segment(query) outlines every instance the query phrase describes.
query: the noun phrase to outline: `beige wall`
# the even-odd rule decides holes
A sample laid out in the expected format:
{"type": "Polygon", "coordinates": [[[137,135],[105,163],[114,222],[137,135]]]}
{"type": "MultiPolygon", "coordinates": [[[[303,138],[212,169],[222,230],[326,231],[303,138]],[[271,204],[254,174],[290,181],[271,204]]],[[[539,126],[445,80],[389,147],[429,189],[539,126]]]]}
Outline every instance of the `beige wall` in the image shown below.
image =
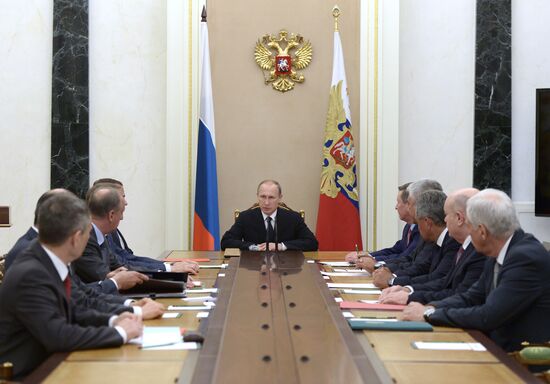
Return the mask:
{"type": "MultiPolygon", "coordinates": [[[[295,209],[306,209],[306,222],[314,232],[318,207],[321,164],[321,150],[331,77],[333,48],[333,24],[332,9],[335,1],[319,0],[283,1],[208,0],[208,21],[215,110],[221,234],[232,224],[232,210],[248,208],[255,200],[256,185],[264,178],[273,178],[281,181],[285,202],[295,209]],[[303,72],[306,79],[304,83],[296,85],[292,91],[281,93],[264,84],[263,74],[254,61],[255,42],[266,33],[277,34],[282,28],[291,33],[298,33],[311,42],[313,49],[313,61],[303,72]]],[[[352,121],[357,145],[359,140],[359,2],[345,0],[338,2],[341,10],[340,31],[344,51],[351,106],[352,121]]]]}

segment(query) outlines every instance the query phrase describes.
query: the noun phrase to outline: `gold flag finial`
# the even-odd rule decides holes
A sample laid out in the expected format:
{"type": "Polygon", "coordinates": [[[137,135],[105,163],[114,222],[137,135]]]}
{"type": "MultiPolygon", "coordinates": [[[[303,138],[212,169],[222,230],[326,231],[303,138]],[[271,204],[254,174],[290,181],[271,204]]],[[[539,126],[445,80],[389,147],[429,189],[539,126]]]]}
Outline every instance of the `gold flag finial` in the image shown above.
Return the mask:
{"type": "Polygon", "coordinates": [[[340,15],[340,10],[338,6],[336,5],[333,7],[332,14],[334,18],[335,22],[334,27],[335,25],[335,32],[339,31],[338,30],[338,18],[340,15]]]}

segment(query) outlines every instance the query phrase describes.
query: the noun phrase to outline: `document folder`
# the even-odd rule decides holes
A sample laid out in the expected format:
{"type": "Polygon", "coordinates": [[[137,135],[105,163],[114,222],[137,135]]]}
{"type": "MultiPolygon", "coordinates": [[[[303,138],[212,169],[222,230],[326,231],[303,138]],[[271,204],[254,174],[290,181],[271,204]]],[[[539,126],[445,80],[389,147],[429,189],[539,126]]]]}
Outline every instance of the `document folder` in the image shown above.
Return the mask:
{"type": "Polygon", "coordinates": [[[433,331],[433,327],[428,323],[424,322],[400,321],[370,321],[367,319],[361,319],[349,318],[348,321],[352,329],[357,330],[378,330],[401,331],[426,331],[430,332],[433,331]]]}

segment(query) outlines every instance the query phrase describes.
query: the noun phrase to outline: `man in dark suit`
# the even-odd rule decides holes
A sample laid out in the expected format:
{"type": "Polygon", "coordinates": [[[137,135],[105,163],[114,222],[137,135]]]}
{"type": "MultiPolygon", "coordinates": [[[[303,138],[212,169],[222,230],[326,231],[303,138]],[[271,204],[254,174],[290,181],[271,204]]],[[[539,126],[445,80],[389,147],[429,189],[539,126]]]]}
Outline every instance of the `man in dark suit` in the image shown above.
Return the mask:
{"type": "MultiPolygon", "coordinates": [[[[200,270],[198,263],[190,261],[166,262],[148,257],[135,255],[127,243],[118,226],[117,229],[110,233],[105,235],[105,240],[111,252],[115,254],[118,262],[123,265],[135,270],[149,271],[184,272],[195,274],[200,270]]],[[[120,192],[125,208],[128,204],[125,192],[124,187],[121,181],[111,178],[102,178],[95,181],[88,194],[89,196],[98,184],[102,184],[112,186],[120,192]]]]}
{"type": "Polygon", "coordinates": [[[534,343],[544,342],[550,340],[550,328],[548,324],[550,313],[550,257],[542,245],[537,239],[521,230],[514,206],[510,198],[503,192],[491,189],[487,189],[470,198],[467,204],[467,221],[473,244],[477,251],[488,256],[480,279],[466,292],[456,294],[440,301],[434,301],[425,306],[418,303],[410,303],[403,312],[403,319],[418,321],[424,320],[434,325],[453,326],[480,330],[489,335],[491,339],[507,351],[518,350],[522,341],[534,343]]]}
{"type": "Polygon", "coordinates": [[[79,307],[71,300],[70,289],[70,275],[68,265],[80,256],[87,242],[90,228],[90,215],[85,203],[69,192],[53,195],[44,203],[38,212],[39,239],[32,242],[24,252],[18,256],[8,272],[0,288],[0,360],[13,362],[15,379],[20,379],[34,369],[52,353],[92,348],[111,347],[120,345],[142,333],[142,323],[135,315],[127,313],[120,316],[112,316],[79,307]]]}
{"type": "Polygon", "coordinates": [[[415,283],[405,286],[399,285],[387,288],[382,292],[379,302],[389,304],[406,304],[412,301],[423,303],[435,300],[440,300],[457,293],[463,292],[470,288],[478,279],[482,271],[486,258],[483,254],[478,253],[473,246],[466,223],[466,204],[468,199],[480,191],[473,188],[457,190],[449,196],[445,202],[445,221],[449,234],[462,245],[454,256],[452,266],[447,275],[424,283],[415,283]]]}
{"type": "Polygon", "coordinates": [[[243,211],[236,220],[234,224],[223,236],[221,242],[221,248],[238,248],[243,250],[264,251],[269,243],[269,250],[277,249],[282,251],[289,250],[314,251],[318,249],[318,242],[301,217],[299,213],[286,209],[278,208],[282,198],[282,192],[279,183],[273,180],[264,180],[258,185],[257,194],[259,207],[243,211]]]}
{"type": "Polygon", "coordinates": [[[377,287],[384,288],[394,285],[403,285],[425,283],[445,276],[451,268],[453,258],[460,246],[448,233],[445,223],[444,205],[447,197],[442,191],[432,190],[427,190],[417,198],[415,211],[416,215],[415,220],[419,226],[419,230],[423,240],[430,251],[429,257],[421,259],[417,258],[411,263],[395,263],[390,261],[384,266],[373,273],[373,282],[377,287]]]}
{"type": "Polygon", "coordinates": [[[105,239],[105,235],[114,231],[118,226],[123,216],[125,206],[123,200],[116,188],[108,185],[99,184],[90,189],[88,196],[88,204],[92,217],[92,225],[88,242],[82,256],[77,260],[73,264],[75,272],[84,282],[89,283],[103,280],[107,278],[113,278],[115,281],[119,276],[128,277],[122,281],[123,285],[116,281],[119,290],[133,288],[136,284],[140,284],[149,278],[144,275],[135,271],[129,271],[120,264],[115,256],[109,249],[105,239]]]}
{"type": "Polygon", "coordinates": [[[351,252],[346,255],[345,260],[351,263],[358,263],[358,266],[371,272],[374,270],[374,266],[376,262],[385,261],[402,256],[405,257],[412,253],[416,247],[420,238],[418,227],[414,222],[414,218],[410,215],[407,206],[408,194],[407,187],[412,183],[406,183],[399,186],[397,195],[395,208],[398,214],[400,220],[404,221],[406,224],[403,229],[402,236],[393,246],[369,253],[363,253],[351,252]]]}
{"type": "MultiPolygon", "coordinates": [[[[88,307],[106,313],[121,313],[127,311],[135,313],[145,319],[151,319],[160,316],[164,310],[164,306],[149,299],[145,299],[137,301],[130,300],[118,295],[117,284],[113,278],[87,284],[82,282],[74,273],[71,280],[71,296],[75,303],[84,307],[88,307]]],[[[15,261],[17,256],[23,252],[34,240],[38,238],[38,213],[43,203],[56,194],[61,193],[65,193],[68,191],[60,188],[48,191],[41,195],[36,204],[34,223],[24,235],[20,237],[12,248],[9,253],[11,260],[9,267],[15,261]]],[[[117,277],[119,285],[124,286],[123,278],[125,274],[121,274],[117,277]]]]}

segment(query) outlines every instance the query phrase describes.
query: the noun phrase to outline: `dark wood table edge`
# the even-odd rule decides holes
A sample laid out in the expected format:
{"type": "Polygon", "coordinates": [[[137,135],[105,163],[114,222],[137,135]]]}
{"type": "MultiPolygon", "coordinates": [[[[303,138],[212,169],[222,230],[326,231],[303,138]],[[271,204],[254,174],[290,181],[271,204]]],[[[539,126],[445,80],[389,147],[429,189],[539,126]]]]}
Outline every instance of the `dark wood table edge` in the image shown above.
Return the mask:
{"type": "Polygon", "coordinates": [[[395,383],[383,363],[373,349],[369,342],[362,343],[357,336],[351,329],[347,321],[343,316],[339,305],[334,299],[334,297],[328,287],[326,281],[320,273],[320,264],[316,263],[305,263],[304,267],[309,268],[312,274],[314,274],[320,292],[325,302],[327,309],[331,315],[333,321],[350,351],[358,369],[365,382],[372,383],[395,383]],[[362,353],[357,354],[352,351],[360,349],[362,353]]]}
{"type": "Polygon", "coordinates": [[[203,333],[205,340],[196,360],[196,364],[184,364],[177,383],[208,383],[212,382],[216,369],[218,354],[221,346],[228,307],[232,296],[233,287],[240,260],[240,258],[232,258],[228,260],[228,268],[224,269],[225,277],[217,278],[216,285],[218,288],[218,295],[215,308],[207,319],[206,323],[200,325],[200,330],[204,330],[203,333]],[[193,373],[191,376],[187,371],[193,368],[193,373]]]}
{"type": "Polygon", "coordinates": [[[53,354],[48,358],[41,364],[31,373],[24,378],[21,382],[24,384],[38,383],[42,382],[63,362],[68,356],[71,352],[59,352],[53,354]]]}
{"type": "Polygon", "coordinates": [[[490,352],[504,365],[512,371],[522,380],[526,383],[540,384],[542,382],[530,372],[526,367],[522,365],[504,351],[482,332],[477,330],[465,330],[468,334],[477,341],[484,345],[487,349],[490,352]]]}

